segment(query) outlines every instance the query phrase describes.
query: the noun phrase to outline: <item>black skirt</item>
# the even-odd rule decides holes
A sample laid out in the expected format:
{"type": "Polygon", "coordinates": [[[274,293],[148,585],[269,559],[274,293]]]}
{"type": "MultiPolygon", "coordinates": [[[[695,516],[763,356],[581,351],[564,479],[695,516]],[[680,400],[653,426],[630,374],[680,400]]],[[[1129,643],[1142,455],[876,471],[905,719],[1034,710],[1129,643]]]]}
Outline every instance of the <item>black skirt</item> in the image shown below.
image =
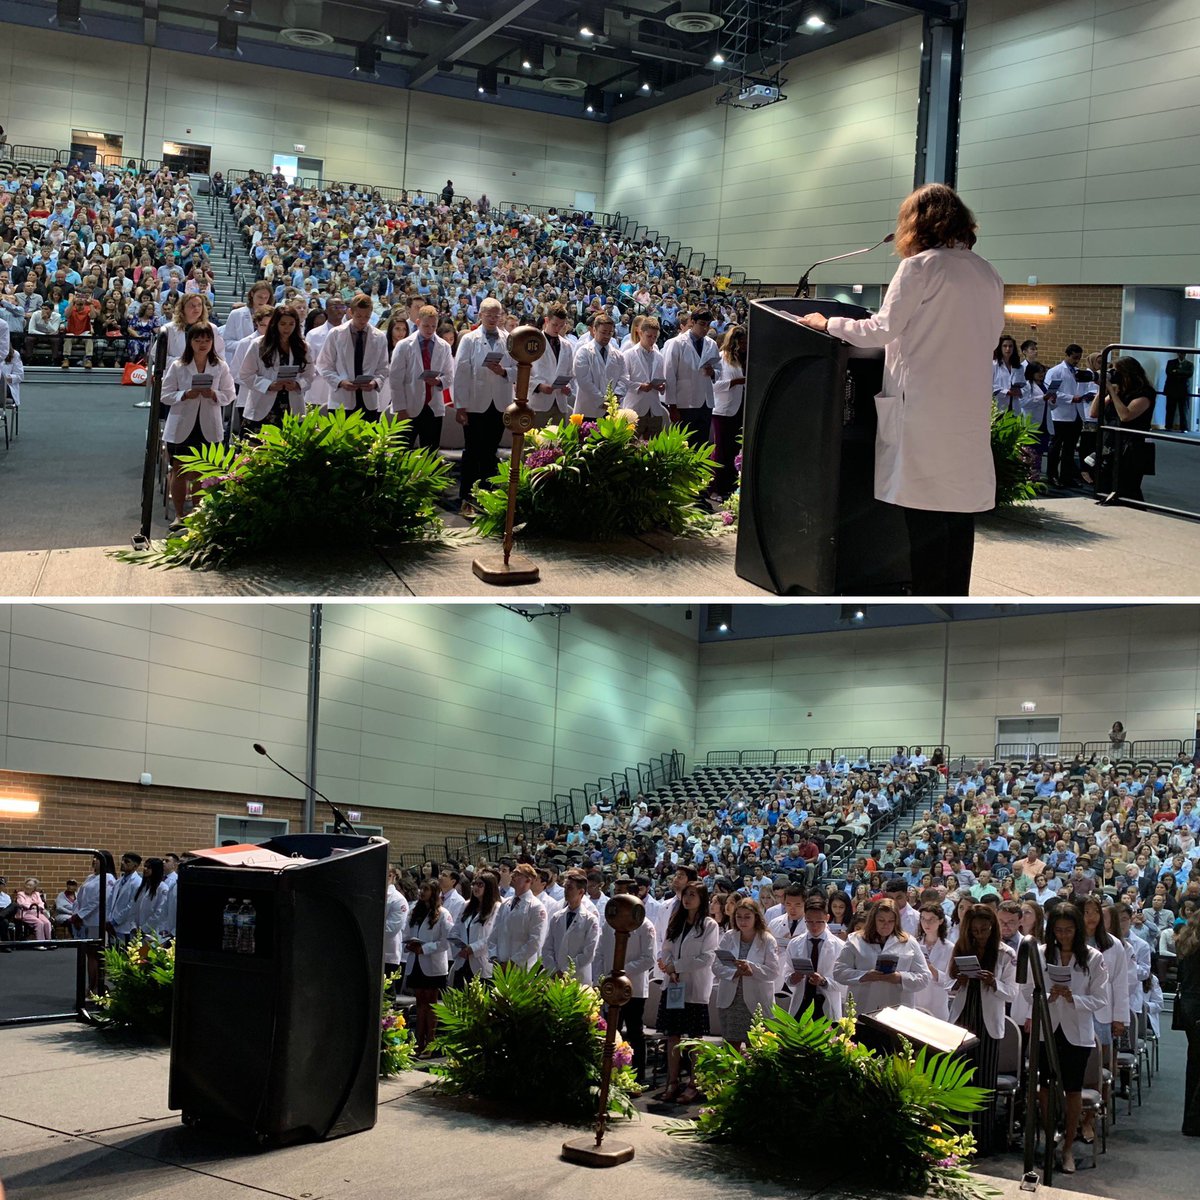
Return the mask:
{"type": "Polygon", "coordinates": [[[665,988],[660,999],[659,1007],[655,1022],[655,1029],[669,1036],[681,1036],[687,1038],[700,1038],[710,1034],[709,1007],[706,1003],[685,1003],[684,1009],[668,1009],[665,988]]]}
{"type": "Polygon", "coordinates": [[[417,958],[405,979],[405,986],[413,991],[420,990],[435,990],[440,991],[446,987],[448,975],[434,976],[425,975],[417,958]]]}

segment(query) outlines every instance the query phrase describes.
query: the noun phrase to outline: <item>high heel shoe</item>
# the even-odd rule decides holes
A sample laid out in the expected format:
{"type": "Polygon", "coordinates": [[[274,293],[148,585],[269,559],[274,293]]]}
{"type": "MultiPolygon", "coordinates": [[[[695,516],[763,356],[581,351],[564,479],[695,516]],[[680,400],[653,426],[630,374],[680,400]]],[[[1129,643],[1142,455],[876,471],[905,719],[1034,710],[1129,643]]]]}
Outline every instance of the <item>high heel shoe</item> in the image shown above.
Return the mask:
{"type": "Polygon", "coordinates": [[[1073,1151],[1064,1147],[1061,1170],[1066,1174],[1073,1174],[1076,1170],[1076,1165],[1073,1151]]]}

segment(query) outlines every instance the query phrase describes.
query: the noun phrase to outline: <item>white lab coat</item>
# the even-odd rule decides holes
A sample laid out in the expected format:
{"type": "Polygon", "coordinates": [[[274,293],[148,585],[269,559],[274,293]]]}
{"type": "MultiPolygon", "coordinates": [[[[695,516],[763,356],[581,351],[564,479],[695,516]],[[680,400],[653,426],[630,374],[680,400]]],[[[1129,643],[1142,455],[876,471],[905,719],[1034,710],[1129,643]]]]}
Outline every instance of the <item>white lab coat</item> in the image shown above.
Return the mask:
{"type": "MultiPolygon", "coordinates": [[[[764,1016],[770,1016],[775,1003],[776,984],[780,969],[780,947],[774,936],[769,932],[755,936],[745,959],[752,973],[742,979],[743,998],[748,1009],[752,1014],[760,1007],[764,1016]]],[[[728,965],[716,960],[715,955],[712,969],[716,982],[716,1000],[718,1009],[727,1009],[735,1000],[738,978],[734,965],[728,965]]],[[[737,958],[742,955],[741,934],[737,929],[730,929],[722,935],[718,948],[730,952],[737,958]]]]}
{"type": "Polygon", "coordinates": [[[465,960],[454,956],[451,960],[453,968],[456,972],[462,969],[464,963],[469,964],[474,975],[481,978],[492,978],[493,970],[488,948],[494,929],[497,918],[501,911],[502,905],[498,902],[487,918],[481,921],[477,914],[465,919],[461,915],[455,924],[452,932],[465,943],[468,950],[468,956],[465,960]]]}
{"type": "Polygon", "coordinates": [[[992,385],[994,402],[1001,411],[1008,411],[1017,407],[1021,398],[1012,399],[1008,394],[1011,387],[1025,388],[1026,382],[1023,367],[1011,368],[993,359],[993,381],[992,385]]]}
{"type": "MultiPolygon", "coordinates": [[[[766,918],[769,931],[773,934],[781,948],[787,949],[794,938],[805,936],[807,932],[803,916],[797,918],[793,930],[791,920],[785,911],[779,915],[766,918]]],[[[783,990],[792,969],[785,953],[780,957],[779,970],[776,986],[777,991],[783,990]]],[[[772,906],[771,912],[776,906],[772,906]]]]}
{"type": "MultiPolygon", "coordinates": [[[[354,409],[356,392],[339,388],[339,383],[355,379],[354,360],[354,330],[348,322],[335,328],[325,339],[316,362],[316,369],[329,388],[329,393],[324,402],[328,407],[354,409]]],[[[383,332],[368,325],[364,330],[365,338],[362,374],[372,377],[377,389],[363,392],[363,406],[370,411],[379,411],[382,401],[379,390],[388,374],[388,354],[386,338],[383,332]]]]}
{"type": "MultiPolygon", "coordinates": [[[[817,973],[827,980],[827,984],[815,990],[824,997],[824,1015],[831,1020],[838,1020],[843,1016],[846,988],[834,979],[834,968],[846,945],[835,935],[826,931],[819,940],[818,953],[813,965],[817,973]]],[[[781,956],[784,980],[789,979],[793,969],[793,960],[809,956],[811,949],[811,937],[802,921],[796,935],[787,944],[781,956]]],[[[791,994],[787,1009],[793,1015],[800,1013],[807,982],[803,980],[791,986],[791,994]]]]}
{"type": "Polygon", "coordinates": [[[135,927],[144,935],[169,936],[173,933],[168,915],[174,890],[160,885],[152,896],[148,888],[137,896],[134,906],[135,927]]]}
{"type": "Polygon", "coordinates": [[[226,344],[231,347],[236,346],[243,340],[254,335],[255,331],[252,311],[248,305],[242,305],[231,310],[226,322],[221,331],[226,344]]]}
{"type": "Polygon", "coordinates": [[[655,389],[645,392],[638,391],[638,385],[656,380],[666,380],[666,365],[664,353],[656,347],[647,352],[639,345],[622,351],[628,375],[628,381],[623,406],[642,415],[664,417],[666,413],[667,394],[665,390],[661,393],[655,389]]]}
{"type": "Polygon", "coordinates": [[[834,969],[834,977],[838,983],[848,986],[855,999],[857,1011],[871,1013],[890,1006],[915,1007],[916,996],[931,982],[931,974],[917,940],[911,936],[901,941],[893,934],[882,947],[865,941],[859,932],[849,935],[834,969]],[[897,959],[895,973],[900,979],[899,986],[885,982],[861,983],[862,975],[874,970],[881,954],[895,955],[897,959]]]}
{"type": "Polygon", "coordinates": [[[408,923],[410,907],[408,901],[394,884],[389,884],[385,901],[385,916],[383,960],[385,964],[400,964],[404,961],[403,935],[408,923]]]}
{"type": "MultiPolygon", "coordinates": [[[[1094,1047],[1096,1040],[1093,1018],[1098,1016],[1107,1002],[1108,979],[1103,957],[1094,947],[1089,946],[1086,975],[1078,962],[1072,962],[1070,987],[1073,1003],[1057,997],[1049,1003],[1051,1030],[1061,1027],[1067,1040],[1072,1044],[1081,1047],[1094,1047]]],[[[1045,946],[1038,948],[1043,958],[1043,971],[1048,996],[1054,985],[1048,974],[1045,962],[1045,946]]]]}
{"type": "Polygon", "coordinates": [[[455,887],[448,892],[441,893],[441,905],[450,915],[453,921],[458,921],[466,907],[468,902],[455,887]]]}
{"type": "MultiPolygon", "coordinates": [[[[270,367],[264,363],[261,356],[262,337],[256,335],[247,341],[244,354],[240,345],[235,355],[239,362],[237,380],[240,386],[239,393],[245,395],[244,416],[246,420],[261,421],[271,413],[278,394],[267,390],[279,377],[280,357],[270,367]]],[[[307,357],[305,365],[295,377],[300,389],[286,392],[291,413],[296,416],[303,416],[305,409],[305,403],[316,375],[313,359],[307,357]]]]}
{"type": "Polygon", "coordinates": [[[13,405],[20,407],[20,390],[25,374],[25,368],[19,352],[12,350],[12,361],[6,362],[0,357],[0,402],[4,399],[4,390],[6,386],[12,397],[13,405]]]}
{"type": "Polygon", "coordinates": [[[432,923],[427,915],[418,926],[414,926],[410,915],[403,941],[417,940],[422,944],[419,955],[408,951],[406,959],[406,974],[410,974],[415,960],[419,962],[420,968],[427,977],[434,978],[447,975],[449,968],[449,938],[454,922],[449,913],[443,908],[439,908],[437,917],[432,923]]]}
{"type": "Polygon", "coordinates": [[[667,384],[666,403],[681,409],[714,408],[714,381],[705,374],[704,368],[711,365],[715,379],[721,376],[725,368],[716,341],[706,336],[703,340],[701,355],[697,357],[691,332],[686,332],[668,341],[664,347],[667,384]]]}
{"type": "MultiPolygon", "coordinates": [[[[1006,1012],[1005,1004],[1016,997],[1018,990],[1016,982],[1016,957],[1010,948],[1002,943],[999,947],[998,957],[994,974],[996,986],[992,988],[980,985],[983,1021],[986,1031],[993,1039],[1000,1040],[1004,1037],[1006,1012]]],[[[965,1008],[968,991],[967,983],[949,995],[949,1020],[957,1024],[965,1008]]]]}
{"type": "MultiPolygon", "coordinates": [[[[310,360],[316,365],[327,338],[335,327],[325,322],[305,335],[310,360]]],[[[328,404],[330,392],[329,386],[318,370],[308,394],[308,402],[322,407],[328,404]]]]}
{"type": "Polygon", "coordinates": [[[561,393],[548,394],[535,392],[537,386],[552,386],[556,378],[562,376],[574,378],[575,347],[565,334],[559,337],[559,356],[556,360],[549,342],[543,355],[532,364],[529,387],[529,405],[532,411],[547,412],[556,402],[561,410],[566,411],[573,404],[573,384],[568,384],[568,391],[565,395],[561,393]]]}
{"type": "Polygon", "coordinates": [[[531,892],[528,892],[505,903],[496,919],[488,946],[488,952],[492,963],[512,962],[528,969],[537,963],[546,934],[547,918],[546,909],[531,892]]]}
{"type": "MultiPolygon", "coordinates": [[[[397,344],[391,353],[386,401],[390,403],[391,412],[403,417],[416,418],[425,406],[426,383],[420,378],[425,370],[419,339],[419,332],[414,332],[397,344]]],[[[439,373],[439,380],[432,384],[428,406],[434,417],[441,417],[445,414],[444,389],[450,387],[454,370],[454,359],[450,346],[435,333],[431,339],[430,369],[439,373]]]]}
{"type": "MultiPolygon", "coordinates": [[[[186,329],[179,326],[172,322],[159,331],[161,337],[164,333],[167,338],[167,364],[181,357],[186,347],[186,329]]],[[[219,328],[213,324],[214,336],[213,351],[224,360],[225,358],[225,340],[219,328]]],[[[150,358],[153,362],[153,350],[150,358]]]]}
{"type": "MultiPolygon", "coordinates": [[[[658,938],[653,922],[647,915],[640,927],[631,932],[627,943],[624,971],[631,983],[633,998],[647,999],[648,995],[649,972],[656,966],[658,938]]],[[[611,972],[615,945],[615,933],[607,921],[602,921],[600,935],[593,967],[594,978],[600,980],[611,972]]]]}
{"type": "Polygon", "coordinates": [[[123,874],[119,877],[111,893],[107,922],[118,935],[128,937],[138,925],[136,896],[142,881],[142,875],[135,870],[127,875],[123,874]]]}
{"type": "Polygon", "coordinates": [[[937,979],[933,978],[931,970],[930,982],[914,997],[914,1007],[928,1014],[944,1021],[949,1021],[949,988],[952,982],[949,976],[949,967],[954,955],[954,944],[947,940],[939,940],[930,949],[926,959],[928,965],[937,972],[937,979]]]}
{"type": "Polygon", "coordinates": [[[734,379],[745,379],[745,369],[722,360],[722,375],[713,383],[714,399],[713,415],[728,416],[736,416],[741,409],[744,399],[745,383],[733,384],[734,379]]]}
{"type": "Polygon", "coordinates": [[[542,968],[549,973],[567,972],[573,963],[577,978],[581,983],[590,984],[593,978],[593,966],[600,935],[600,921],[593,906],[580,904],[568,929],[567,920],[569,909],[562,907],[549,919],[542,957],[542,968]]]}
{"type": "Polygon", "coordinates": [[[498,364],[505,373],[498,376],[485,365],[486,356],[494,351],[481,326],[463,335],[459,341],[456,355],[452,391],[456,410],[470,412],[484,412],[494,405],[502,413],[513,400],[513,386],[516,380],[516,364],[507,351],[507,336],[500,330],[494,349],[502,354],[498,364]]]}
{"type": "Polygon", "coordinates": [[[1015,402],[1015,408],[1018,413],[1030,419],[1037,428],[1048,427],[1049,409],[1048,398],[1044,385],[1029,380],[1025,385],[1021,397],[1015,402]]]}
{"type": "Polygon", "coordinates": [[[593,342],[575,352],[574,365],[576,385],[576,397],[573,411],[591,419],[604,415],[604,406],[607,389],[611,385],[619,403],[623,404],[628,385],[628,372],[623,355],[613,341],[609,343],[606,357],[602,357],[598,345],[593,342]]]}
{"type": "Polygon", "coordinates": [[[1088,405],[1091,395],[1090,386],[1078,382],[1071,367],[1064,361],[1048,369],[1045,376],[1045,386],[1052,399],[1051,420],[1060,423],[1070,423],[1086,419],[1088,405]],[[1058,383],[1057,391],[1051,386],[1058,383]]]}
{"type": "Polygon", "coordinates": [[[1119,1022],[1127,1026],[1130,1020],[1129,989],[1129,960],[1125,945],[1119,938],[1113,938],[1107,950],[1102,952],[1107,980],[1106,1002],[1096,1017],[1102,1023],[1119,1022]]]}
{"type": "Polygon", "coordinates": [[[1126,947],[1128,959],[1129,1006],[1132,1014],[1142,1013],[1146,994],[1143,990],[1143,983],[1151,976],[1151,950],[1149,944],[1140,937],[1131,935],[1124,943],[1126,947]]]}
{"type": "Polygon", "coordinates": [[[164,376],[161,393],[161,401],[170,408],[162,435],[166,443],[180,443],[192,432],[198,417],[204,440],[210,443],[223,441],[224,429],[221,408],[234,402],[234,380],[226,362],[209,363],[204,372],[213,377],[212,389],[217,400],[198,397],[184,400],[182,395],[191,389],[191,380],[198,371],[195,365],[175,360],[169,366],[164,376]]]}
{"type": "Polygon", "coordinates": [[[878,415],[875,466],[875,496],[882,501],[916,509],[953,512],[984,512],[995,506],[995,476],[990,440],[990,369],[993,352],[1004,323],[1002,279],[990,264],[968,249],[936,248],[902,260],[878,314],[862,320],[829,318],[828,333],[858,346],[886,346],[883,391],[875,398],[878,415]]]}
{"type": "MultiPolygon", "coordinates": [[[[93,939],[100,935],[99,916],[100,877],[95,874],[89,874],[78,888],[75,906],[75,914],[82,923],[82,933],[84,938],[93,939]]],[[[107,873],[104,878],[105,883],[106,907],[105,920],[109,920],[112,898],[116,883],[115,877],[107,873]]]]}
{"type": "Polygon", "coordinates": [[[721,934],[720,928],[712,918],[704,917],[699,925],[687,928],[674,940],[663,940],[661,958],[672,967],[685,987],[685,1003],[708,1003],[714,982],[713,965],[721,934]]]}

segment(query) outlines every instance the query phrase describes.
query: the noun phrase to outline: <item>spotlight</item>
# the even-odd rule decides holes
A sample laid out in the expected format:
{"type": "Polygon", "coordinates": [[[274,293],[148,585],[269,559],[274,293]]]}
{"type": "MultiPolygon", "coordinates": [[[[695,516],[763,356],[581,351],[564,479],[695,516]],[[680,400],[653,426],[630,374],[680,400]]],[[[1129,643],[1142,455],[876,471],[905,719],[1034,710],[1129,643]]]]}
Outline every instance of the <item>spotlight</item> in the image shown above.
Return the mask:
{"type": "Polygon", "coordinates": [[[808,35],[830,32],[833,28],[830,19],[830,6],[823,0],[803,0],[799,8],[797,32],[808,35]]]}
{"type": "Polygon", "coordinates": [[[357,46],[355,52],[355,64],[352,73],[360,77],[373,79],[378,77],[377,65],[379,54],[378,48],[371,42],[364,42],[357,46]]]}
{"type": "Polygon", "coordinates": [[[521,46],[520,56],[521,66],[524,71],[531,71],[536,68],[541,69],[544,57],[542,45],[538,42],[526,42],[521,46]]]}
{"type": "Polygon", "coordinates": [[[840,610],[839,621],[854,624],[862,624],[865,620],[865,611],[860,607],[853,605],[841,605],[840,610]]]}
{"type": "Polygon", "coordinates": [[[81,17],[81,0],[57,0],[55,16],[51,17],[49,23],[61,29],[83,31],[85,27],[81,17]]]}
{"type": "Polygon", "coordinates": [[[477,91],[479,95],[494,97],[498,97],[498,76],[496,67],[480,68],[477,74],[477,91]]]}
{"type": "Polygon", "coordinates": [[[729,630],[729,626],[725,623],[721,623],[718,627],[718,631],[721,633],[727,633],[729,630]]]}
{"type": "Polygon", "coordinates": [[[661,95],[661,74],[656,64],[645,64],[640,71],[640,78],[639,91],[644,94],[661,95]]]}
{"type": "Polygon", "coordinates": [[[588,114],[603,113],[604,109],[604,95],[601,88],[594,86],[586,87],[584,100],[585,110],[588,114]]]}
{"type": "Polygon", "coordinates": [[[705,614],[705,632],[710,634],[714,632],[725,634],[731,632],[733,620],[733,606],[729,604],[711,604],[706,607],[705,614]]]}
{"type": "Polygon", "coordinates": [[[216,40],[208,52],[233,57],[241,57],[242,53],[238,44],[238,25],[232,20],[224,16],[218,18],[216,40]]]}
{"type": "Polygon", "coordinates": [[[241,22],[250,19],[252,15],[252,0],[228,0],[224,10],[224,15],[231,21],[241,22]]]}
{"type": "Polygon", "coordinates": [[[580,9],[577,18],[578,22],[577,31],[579,37],[589,39],[594,38],[599,23],[595,19],[594,14],[590,13],[586,6],[580,9]]]}
{"type": "Polygon", "coordinates": [[[399,49],[410,49],[412,45],[409,29],[409,19],[407,14],[402,12],[393,12],[388,14],[385,25],[385,42],[399,49]]]}
{"type": "Polygon", "coordinates": [[[722,66],[725,64],[726,60],[720,49],[714,52],[709,65],[722,66]]]}

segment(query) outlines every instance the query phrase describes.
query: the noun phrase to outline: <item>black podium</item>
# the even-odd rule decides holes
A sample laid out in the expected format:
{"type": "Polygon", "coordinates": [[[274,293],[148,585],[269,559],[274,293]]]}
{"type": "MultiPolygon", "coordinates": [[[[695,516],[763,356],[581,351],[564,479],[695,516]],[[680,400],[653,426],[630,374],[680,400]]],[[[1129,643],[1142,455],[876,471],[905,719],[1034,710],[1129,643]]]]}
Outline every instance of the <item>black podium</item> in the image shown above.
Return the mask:
{"type": "Polygon", "coordinates": [[[223,848],[180,868],[169,1099],[169,1108],[182,1110],[183,1122],[249,1133],[262,1144],[328,1139],[372,1128],[375,1123],[378,1088],[383,941],[388,843],[384,839],[337,835],[305,834],[277,837],[259,847],[223,848]],[[228,901],[252,903],[256,914],[253,953],[223,948],[223,917],[228,901]],[[270,865],[230,865],[242,857],[254,861],[256,850],[282,856],[270,865]]]}
{"type": "Polygon", "coordinates": [[[740,513],[735,565],[739,576],[779,595],[898,595],[910,582],[907,533],[901,511],[874,499],[875,395],[882,389],[883,350],[852,347],[829,335],[798,325],[786,315],[813,312],[860,319],[871,315],[867,309],[835,301],[776,298],[752,302],[749,317],[740,513]]]}

